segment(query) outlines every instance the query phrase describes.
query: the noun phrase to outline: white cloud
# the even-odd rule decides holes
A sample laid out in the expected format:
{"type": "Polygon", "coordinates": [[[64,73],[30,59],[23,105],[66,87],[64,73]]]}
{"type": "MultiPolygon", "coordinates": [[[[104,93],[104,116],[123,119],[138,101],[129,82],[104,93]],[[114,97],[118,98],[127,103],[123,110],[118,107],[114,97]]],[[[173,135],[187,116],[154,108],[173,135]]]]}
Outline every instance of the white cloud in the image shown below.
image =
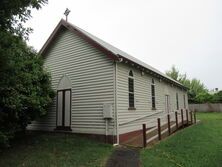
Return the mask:
{"type": "Polygon", "coordinates": [[[221,47],[222,39],[222,15],[221,8],[222,2],[218,0],[130,0],[76,0],[65,0],[61,1],[50,1],[41,11],[33,11],[33,18],[26,24],[34,28],[34,33],[30,35],[30,39],[29,44],[39,50],[62,17],[67,6],[71,11],[69,18],[70,22],[80,27],[106,41],[151,65],[156,68],[164,72],[174,64],[183,72],[185,72],[191,77],[196,77],[205,83],[208,88],[213,88],[218,87],[222,90],[222,79],[218,77],[222,69],[220,62],[222,62],[222,51],[221,47]]]}

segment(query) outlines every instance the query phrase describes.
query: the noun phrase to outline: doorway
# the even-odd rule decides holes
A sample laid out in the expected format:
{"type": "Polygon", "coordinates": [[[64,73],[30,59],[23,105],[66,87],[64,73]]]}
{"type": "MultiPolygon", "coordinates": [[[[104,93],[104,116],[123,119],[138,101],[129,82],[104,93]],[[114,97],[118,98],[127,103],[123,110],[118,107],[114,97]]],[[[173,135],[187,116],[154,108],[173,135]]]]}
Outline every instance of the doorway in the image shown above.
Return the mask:
{"type": "Polygon", "coordinates": [[[56,124],[57,130],[71,130],[70,125],[71,127],[71,89],[68,89],[64,90],[58,90],[57,93],[57,119],[56,124]]]}
{"type": "Polygon", "coordinates": [[[168,113],[170,112],[170,99],[169,95],[165,95],[165,112],[168,113]]]}

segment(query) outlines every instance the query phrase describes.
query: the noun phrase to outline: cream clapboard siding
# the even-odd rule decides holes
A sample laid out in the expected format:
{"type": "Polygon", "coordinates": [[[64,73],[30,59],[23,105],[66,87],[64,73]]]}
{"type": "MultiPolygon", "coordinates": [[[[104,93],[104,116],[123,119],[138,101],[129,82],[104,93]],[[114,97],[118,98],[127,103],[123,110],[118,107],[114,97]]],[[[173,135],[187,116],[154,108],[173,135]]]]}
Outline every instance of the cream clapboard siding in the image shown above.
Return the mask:
{"type": "MultiPolygon", "coordinates": [[[[64,74],[68,76],[72,83],[72,107],[71,124],[72,132],[77,133],[105,134],[105,122],[103,118],[103,104],[108,103],[112,104],[114,109],[114,66],[112,61],[107,58],[107,56],[75,34],[67,30],[62,30],[45,56],[45,66],[52,76],[52,85],[55,92],[60,80],[64,74]]],[[[56,99],[54,99],[54,103],[49,110],[47,117],[35,122],[29,127],[30,129],[49,130],[53,130],[56,126],[56,99]]],[[[114,123],[109,121],[109,134],[113,134],[114,123]]]]}
{"type": "Polygon", "coordinates": [[[176,93],[178,93],[179,101],[179,106],[180,110],[184,106],[183,95],[185,94],[187,99],[186,92],[175,86],[172,86],[167,83],[156,78],[154,78],[155,82],[156,107],[157,110],[152,110],[151,91],[151,83],[153,77],[145,73],[145,75],[141,76],[141,71],[126,64],[122,63],[118,63],[117,70],[117,86],[118,116],[119,130],[119,134],[121,134],[141,129],[143,123],[147,123],[152,127],[156,122],[156,117],[161,116],[166,113],[165,110],[165,96],[167,93],[170,97],[170,109],[176,111],[176,93]],[[136,110],[128,110],[128,75],[130,70],[133,70],[134,78],[134,88],[135,106],[136,110]],[[142,119],[139,119],[147,115],[149,116],[142,119]],[[130,121],[134,119],[136,121],[130,121]]]}

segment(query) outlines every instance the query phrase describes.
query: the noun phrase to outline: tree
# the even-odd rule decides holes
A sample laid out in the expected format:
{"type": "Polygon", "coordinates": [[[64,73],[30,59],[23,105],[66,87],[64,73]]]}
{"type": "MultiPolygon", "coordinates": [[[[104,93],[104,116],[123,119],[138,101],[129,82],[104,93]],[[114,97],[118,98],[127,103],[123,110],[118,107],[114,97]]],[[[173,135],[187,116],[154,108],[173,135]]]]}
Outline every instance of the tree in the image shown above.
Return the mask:
{"type": "Polygon", "coordinates": [[[174,64],[169,71],[166,71],[166,75],[170,76],[171,78],[177,81],[181,80],[180,79],[180,75],[179,71],[175,66],[174,64]]]}
{"type": "Polygon", "coordinates": [[[0,49],[0,54],[5,53],[8,57],[8,61],[6,66],[0,72],[1,79],[0,82],[0,111],[1,109],[0,118],[0,132],[11,138],[15,132],[19,131],[24,130],[29,122],[39,117],[46,115],[48,106],[52,101],[53,96],[54,98],[54,92],[51,87],[51,82],[49,73],[44,70],[43,65],[43,61],[40,55],[39,55],[31,48],[27,46],[25,42],[18,37],[8,34],[6,38],[11,39],[6,41],[10,43],[4,42],[4,38],[0,40],[1,44],[5,43],[4,44],[9,47],[6,50],[0,49]]]}
{"type": "Polygon", "coordinates": [[[214,101],[213,100],[213,95],[212,95],[207,92],[201,92],[203,93],[200,93],[196,96],[195,101],[197,103],[206,103],[214,101]]]}
{"type": "Polygon", "coordinates": [[[17,131],[24,131],[28,123],[36,118],[41,117],[47,114],[47,109],[51,102],[55,94],[51,87],[50,74],[43,69],[43,61],[40,55],[38,55],[34,49],[30,47],[28,47],[24,39],[27,39],[28,35],[30,32],[31,28],[25,28],[22,23],[31,17],[31,8],[39,9],[46,1],[42,0],[16,0],[14,1],[4,0],[0,2],[0,74],[1,78],[0,83],[0,144],[7,144],[10,138],[12,138],[17,131]]]}
{"type": "MultiPolygon", "coordinates": [[[[28,27],[24,27],[23,24],[24,23],[30,18],[31,18],[31,9],[40,9],[43,5],[47,3],[47,0],[1,0],[0,3],[0,39],[4,38],[6,41],[1,40],[5,43],[0,43],[1,50],[2,49],[8,49],[8,46],[4,45],[8,42],[13,39],[10,37],[6,37],[10,34],[12,34],[20,37],[26,40],[28,39],[28,35],[32,32],[32,28],[28,27]]],[[[6,66],[7,64],[6,62],[11,60],[8,60],[8,56],[5,51],[5,53],[4,54],[0,53],[0,70],[6,66]]]]}
{"type": "Polygon", "coordinates": [[[211,96],[210,95],[208,92],[208,90],[203,83],[199,80],[195,78],[194,78],[190,80],[188,78],[185,84],[185,86],[189,88],[188,95],[189,104],[190,103],[199,103],[201,98],[201,101],[208,101],[206,100],[211,98],[210,96],[208,99],[207,95],[211,96]]]}
{"type": "Polygon", "coordinates": [[[186,74],[181,74],[177,68],[176,68],[174,64],[169,71],[166,71],[166,75],[179,82],[183,84],[184,86],[189,87],[190,85],[190,80],[188,79],[187,78],[186,74]]]}
{"type": "Polygon", "coordinates": [[[47,0],[1,0],[0,3],[0,30],[3,31],[7,31],[11,33],[11,34],[15,34],[21,37],[26,38],[28,37],[28,34],[33,30],[30,28],[26,28],[22,25],[31,17],[31,9],[40,9],[46,2],[47,4],[47,0]]]}
{"type": "Polygon", "coordinates": [[[211,97],[207,97],[208,93],[208,91],[204,84],[199,80],[195,78],[194,78],[191,80],[187,78],[186,74],[181,74],[178,69],[174,66],[172,66],[170,70],[166,72],[166,76],[167,75],[172,78],[176,80],[185,86],[189,89],[188,92],[188,99],[189,103],[198,103],[200,101],[206,101],[210,99],[211,99],[211,97]],[[203,99],[204,98],[206,99],[203,99]]]}
{"type": "Polygon", "coordinates": [[[215,103],[222,103],[222,91],[220,91],[218,92],[213,95],[212,102],[215,103]]]}

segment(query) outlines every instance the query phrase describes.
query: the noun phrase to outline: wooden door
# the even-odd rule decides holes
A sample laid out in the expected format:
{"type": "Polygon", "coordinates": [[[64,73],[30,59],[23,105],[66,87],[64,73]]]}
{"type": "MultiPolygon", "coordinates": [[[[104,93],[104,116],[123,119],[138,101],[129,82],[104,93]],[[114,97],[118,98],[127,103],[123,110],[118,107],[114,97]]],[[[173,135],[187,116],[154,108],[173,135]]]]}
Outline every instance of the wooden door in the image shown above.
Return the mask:
{"type": "Polygon", "coordinates": [[[71,130],[70,125],[71,127],[71,90],[69,89],[65,90],[61,90],[57,91],[57,122],[57,129],[62,130],[71,130]]]}
{"type": "Polygon", "coordinates": [[[169,96],[170,95],[165,95],[165,110],[168,114],[170,110],[170,104],[169,99],[170,101],[169,96]]]}

